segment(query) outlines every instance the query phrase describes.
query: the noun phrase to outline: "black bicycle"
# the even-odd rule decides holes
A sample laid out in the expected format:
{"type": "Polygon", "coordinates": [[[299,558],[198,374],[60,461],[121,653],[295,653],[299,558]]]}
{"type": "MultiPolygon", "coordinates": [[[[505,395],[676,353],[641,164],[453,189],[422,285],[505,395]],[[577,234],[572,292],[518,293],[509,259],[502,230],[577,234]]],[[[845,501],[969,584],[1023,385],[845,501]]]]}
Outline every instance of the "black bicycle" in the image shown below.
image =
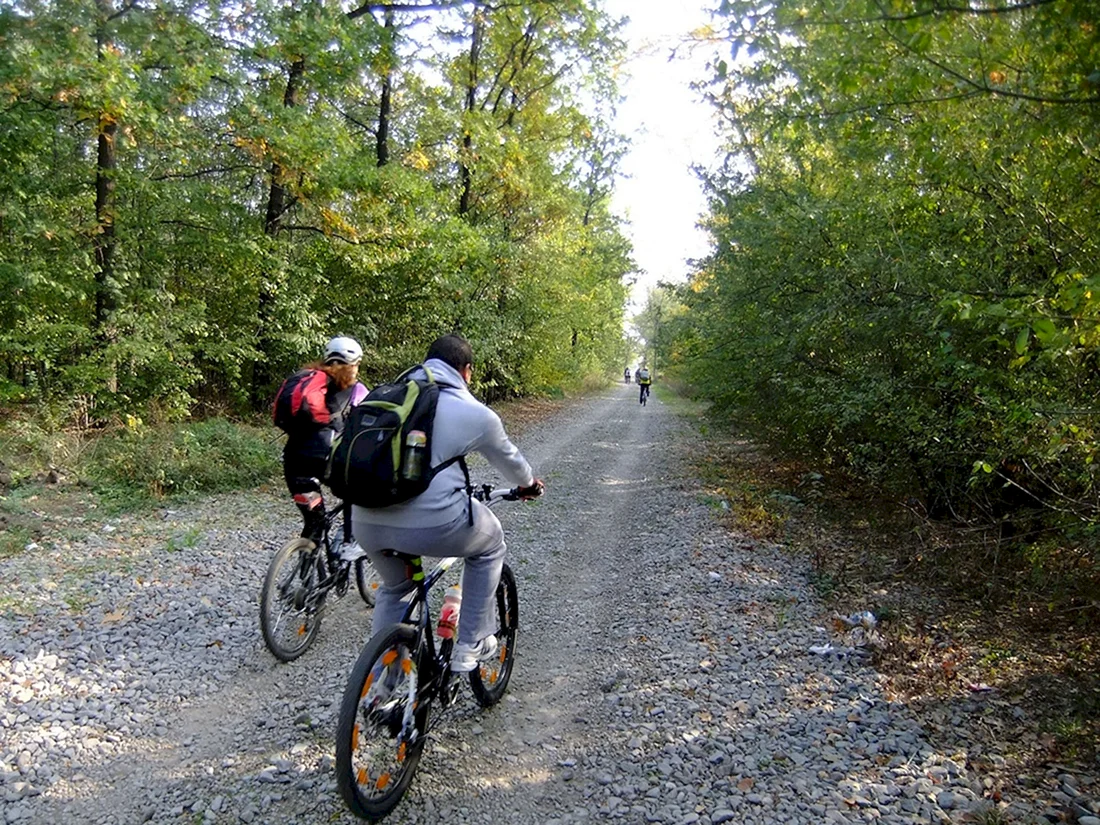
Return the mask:
{"type": "Polygon", "coordinates": [[[353,566],[357,588],[363,601],[373,607],[379,581],[374,568],[364,556],[353,561],[342,558],[341,551],[346,539],[346,523],[334,530],[339,515],[348,516],[345,502],[325,513],[321,543],[302,537],[292,539],[277,552],[270,562],[260,597],[260,624],[265,643],[274,656],[284,662],[292,661],[306,652],[319,632],[329,592],[340,598],[348,591],[353,566]]]}
{"type": "MultiPolygon", "coordinates": [[[[432,704],[438,699],[443,709],[454,705],[461,682],[453,677],[450,666],[454,638],[436,639],[428,598],[430,590],[457,559],[443,559],[426,575],[420,557],[391,551],[387,554],[404,560],[415,591],[401,622],[383,629],[369,640],[352,669],[341,703],[337,733],[335,766],[339,790],[351,812],[373,822],[382,819],[398,804],[411,783],[432,726],[429,716],[432,704]]],[[[485,708],[501,700],[511,676],[518,624],[518,600],[515,576],[505,563],[495,595],[497,654],[469,673],[469,681],[477,702],[485,708]]],[[[490,505],[499,500],[518,500],[517,490],[495,491],[486,484],[473,493],[477,499],[490,505]]]]}
{"type": "Polygon", "coordinates": [[[648,397],[650,393],[650,384],[642,384],[640,390],[640,403],[642,406],[646,406],[648,397]]]}

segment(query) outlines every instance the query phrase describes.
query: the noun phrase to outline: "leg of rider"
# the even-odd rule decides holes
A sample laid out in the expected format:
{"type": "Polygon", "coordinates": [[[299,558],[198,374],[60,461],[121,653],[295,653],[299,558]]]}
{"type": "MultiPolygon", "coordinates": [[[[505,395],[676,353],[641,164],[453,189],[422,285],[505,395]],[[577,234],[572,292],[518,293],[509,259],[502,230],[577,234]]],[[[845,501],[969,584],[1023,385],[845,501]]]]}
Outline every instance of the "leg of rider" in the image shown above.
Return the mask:
{"type": "Polygon", "coordinates": [[[474,526],[470,526],[466,515],[440,527],[404,528],[373,525],[356,519],[353,524],[355,537],[367,552],[382,582],[376,596],[373,624],[373,633],[400,619],[414,587],[407,579],[404,562],[384,555],[379,551],[396,547],[409,554],[425,556],[425,567],[430,567],[433,557],[459,557],[465,559],[463,577],[463,599],[459,631],[459,642],[474,643],[495,630],[491,625],[493,600],[506,550],[501,525],[489,508],[474,500],[474,526]]]}
{"type": "Polygon", "coordinates": [[[367,527],[360,522],[353,522],[353,531],[356,541],[367,550],[367,555],[381,582],[375,594],[375,603],[372,619],[372,634],[377,633],[387,626],[401,621],[409,600],[415,589],[414,584],[408,579],[405,561],[381,554],[380,550],[404,545],[396,541],[390,541],[376,545],[371,543],[383,531],[375,526],[367,527]]]}
{"type": "Polygon", "coordinates": [[[463,570],[462,587],[463,596],[458,641],[467,644],[474,644],[497,630],[493,624],[493,601],[503,565],[506,551],[503,530],[498,519],[488,507],[474,500],[474,524],[467,541],[467,554],[463,570]]]}
{"type": "Polygon", "coordinates": [[[301,535],[315,541],[319,541],[323,532],[324,516],[325,512],[323,494],[317,477],[310,472],[315,468],[302,461],[284,461],[284,475],[288,489],[291,494],[303,517],[303,527],[301,535]]]}

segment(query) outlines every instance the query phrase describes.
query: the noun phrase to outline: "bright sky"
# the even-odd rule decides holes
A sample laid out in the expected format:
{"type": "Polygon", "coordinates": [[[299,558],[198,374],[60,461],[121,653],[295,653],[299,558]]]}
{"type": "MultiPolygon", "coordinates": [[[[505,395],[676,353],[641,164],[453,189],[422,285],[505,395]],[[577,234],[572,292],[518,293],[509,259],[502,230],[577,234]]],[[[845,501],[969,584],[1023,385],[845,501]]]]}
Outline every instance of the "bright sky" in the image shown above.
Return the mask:
{"type": "Polygon", "coordinates": [[[631,296],[634,310],[643,307],[647,291],[659,281],[682,281],[689,270],[685,260],[704,256],[708,250],[708,237],[694,225],[706,209],[700,182],[690,169],[693,163],[710,169],[716,164],[719,142],[715,134],[710,107],[689,87],[692,82],[707,77],[706,62],[713,52],[710,47],[683,48],[682,43],[689,33],[712,22],[708,10],[717,4],[706,0],[605,0],[605,7],[612,16],[631,18],[624,32],[628,45],[627,76],[619,81],[625,99],[619,106],[616,123],[618,130],[630,138],[632,146],[622,165],[623,178],[619,181],[612,203],[614,211],[628,219],[627,234],[633,243],[635,260],[642,272],[631,296]],[[678,45],[676,60],[668,57],[678,45]]]}

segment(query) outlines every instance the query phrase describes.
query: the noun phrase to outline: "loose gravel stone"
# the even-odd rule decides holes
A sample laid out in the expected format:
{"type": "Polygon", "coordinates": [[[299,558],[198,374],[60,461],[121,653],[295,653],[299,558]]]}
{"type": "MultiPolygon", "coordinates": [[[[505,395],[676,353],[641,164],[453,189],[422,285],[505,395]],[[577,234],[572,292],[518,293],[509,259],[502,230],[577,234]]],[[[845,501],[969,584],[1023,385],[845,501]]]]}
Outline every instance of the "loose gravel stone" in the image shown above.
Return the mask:
{"type": "MultiPolygon", "coordinates": [[[[640,409],[631,387],[619,386],[568,407],[517,440],[549,488],[538,503],[498,507],[519,585],[522,618],[514,675],[504,702],[483,712],[465,690],[455,708],[439,713],[418,774],[393,821],[577,825],[606,820],[694,825],[846,822],[944,823],[992,793],[964,753],[937,753],[906,706],[884,695],[884,680],[857,654],[819,656],[809,650],[830,641],[803,560],[781,547],[729,532],[713,516],[725,510],[688,475],[686,458],[701,447],[687,426],[657,400],[640,409]]],[[[353,822],[335,791],[332,739],[345,679],[369,629],[371,613],[354,594],[330,602],[319,638],[307,655],[289,665],[276,663],[259,638],[257,596],[270,556],[296,530],[297,514],[284,497],[274,494],[221,497],[154,513],[83,525],[89,535],[74,540],[75,524],[20,556],[0,560],[0,589],[21,594],[21,609],[0,618],[0,821],[88,823],[249,823],[353,822]]],[[[1092,813],[1093,780],[1063,771],[1051,777],[1052,792],[1092,813]]],[[[1043,812],[1017,799],[1000,804],[1020,817],[1043,812]]],[[[480,480],[495,480],[485,463],[473,461],[471,470],[480,480]]],[[[1100,825],[1100,818],[1084,815],[1080,825],[1100,825]]]]}

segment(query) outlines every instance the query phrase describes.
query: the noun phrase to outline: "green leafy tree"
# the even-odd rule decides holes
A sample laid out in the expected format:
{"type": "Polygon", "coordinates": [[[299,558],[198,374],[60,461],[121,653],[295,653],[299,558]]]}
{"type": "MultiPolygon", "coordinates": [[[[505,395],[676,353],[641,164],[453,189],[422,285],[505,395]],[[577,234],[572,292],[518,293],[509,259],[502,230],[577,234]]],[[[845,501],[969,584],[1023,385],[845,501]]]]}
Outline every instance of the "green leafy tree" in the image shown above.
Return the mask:
{"type": "Polygon", "coordinates": [[[1032,507],[1095,519],[1098,504],[1093,476],[1096,342],[1094,188],[1100,106],[1100,46],[1087,2],[988,2],[947,6],[913,0],[878,2],[730,2],[719,6],[729,23],[730,60],[717,61],[710,93],[728,128],[729,161],[709,182],[714,251],[681,294],[694,322],[676,335],[681,369],[717,394],[719,402],[766,431],[775,442],[800,451],[814,451],[897,489],[920,489],[932,514],[1022,521],[1032,507]]]}

